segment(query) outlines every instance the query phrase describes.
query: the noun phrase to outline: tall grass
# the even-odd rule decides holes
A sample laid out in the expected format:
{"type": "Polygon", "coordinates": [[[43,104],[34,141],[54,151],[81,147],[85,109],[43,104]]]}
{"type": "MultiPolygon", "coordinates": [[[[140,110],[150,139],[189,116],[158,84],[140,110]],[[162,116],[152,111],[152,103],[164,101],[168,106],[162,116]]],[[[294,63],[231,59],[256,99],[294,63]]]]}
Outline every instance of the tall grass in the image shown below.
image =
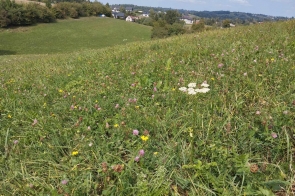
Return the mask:
{"type": "Polygon", "coordinates": [[[0,104],[1,118],[0,147],[1,159],[0,166],[1,186],[0,194],[7,195],[201,195],[269,195],[280,194],[291,195],[294,190],[294,166],[295,48],[295,21],[283,22],[219,30],[149,42],[137,42],[111,48],[96,50],[90,50],[63,56],[51,55],[36,57],[32,61],[21,55],[22,63],[12,57],[3,59],[6,66],[1,67],[0,93],[1,97],[0,104]],[[196,83],[196,88],[205,83],[209,84],[210,92],[193,95],[180,91],[180,87],[187,87],[189,83],[196,83]]]}

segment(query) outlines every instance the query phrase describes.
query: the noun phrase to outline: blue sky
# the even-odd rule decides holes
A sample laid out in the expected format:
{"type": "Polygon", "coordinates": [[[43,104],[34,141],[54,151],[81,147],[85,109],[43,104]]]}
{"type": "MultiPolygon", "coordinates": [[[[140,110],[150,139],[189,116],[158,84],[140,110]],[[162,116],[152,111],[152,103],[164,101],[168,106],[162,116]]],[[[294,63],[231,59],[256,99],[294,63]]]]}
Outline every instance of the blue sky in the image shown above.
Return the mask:
{"type": "Polygon", "coordinates": [[[146,6],[158,7],[162,7],[176,9],[183,9],[201,11],[207,10],[208,11],[217,11],[221,10],[228,11],[235,11],[252,13],[257,14],[263,14],[267,15],[276,16],[295,17],[295,0],[149,0],[145,1],[133,0],[97,0],[105,5],[106,3],[113,4],[130,4],[146,6]]]}

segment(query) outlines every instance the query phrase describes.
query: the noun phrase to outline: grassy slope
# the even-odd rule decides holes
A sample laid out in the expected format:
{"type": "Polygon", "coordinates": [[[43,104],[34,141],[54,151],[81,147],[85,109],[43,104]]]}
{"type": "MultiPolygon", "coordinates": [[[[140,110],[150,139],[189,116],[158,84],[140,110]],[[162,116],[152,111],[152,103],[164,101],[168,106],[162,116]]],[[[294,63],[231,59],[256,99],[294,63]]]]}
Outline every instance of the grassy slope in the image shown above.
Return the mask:
{"type": "Polygon", "coordinates": [[[35,26],[26,27],[22,27],[14,29],[4,29],[0,30],[0,55],[7,54],[41,54],[64,53],[88,49],[97,49],[109,46],[119,45],[134,41],[143,41],[150,40],[150,33],[151,35],[150,27],[108,18],[89,17],[91,18],[83,18],[75,20],[74,19],[64,20],[60,20],[56,23],[46,24],[39,24],[35,26]]]}
{"type": "Polygon", "coordinates": [[[32,195],[53,194],[88,195],[169,195],[256,195],[270,194],[283,186],[287,195],[291,193],[291,186],[294,182],[294,147],[293,136],[295,128],[294,124],[295,76],[295,38],[294,33],[295,21],[280,23],[273,23],[227,30],[220,30],[148,42],[138,42],[112,48],[97,50],[90,50],[65,56],[49,55],[44,59],[35,55],[34,60],[28,60],[24,55],[21,63],[15,59],[9,62],[9,57],[5,57],[6,66],[1,67],[0,93],[1,129],[0,134],[1,170],[2,188],[0,194],[9,195],[13,194],[32,195]],[[178,88],[192,82],[199,84],[206,80],[210,86],[210,91],[206,94],[198,94],[192,97],[180,92],[178,88]],[[138,163],[133,162],[140,149],[145,149],[145,154],[138,163]],[[139,138],[144,134],[144,130],[149,130],[149,140],[145,142],[139,138]],[[139,129],[139,136],[132,135],[132,129],[139,129]],[[137,98],[136,103],[129,102],[129,98],[137,98]],[[65,186],[61,182],[65,179],[69,181],[65,186]],[[217,68],[219,63],[223,63],[223,67],[217,68]],[[34,119],[39,121],[33,126],[34,119]],[[123,171],[119,171],[123,164],[123,171]],[[274,133],[279,136],[274,138],[274,133]]]}

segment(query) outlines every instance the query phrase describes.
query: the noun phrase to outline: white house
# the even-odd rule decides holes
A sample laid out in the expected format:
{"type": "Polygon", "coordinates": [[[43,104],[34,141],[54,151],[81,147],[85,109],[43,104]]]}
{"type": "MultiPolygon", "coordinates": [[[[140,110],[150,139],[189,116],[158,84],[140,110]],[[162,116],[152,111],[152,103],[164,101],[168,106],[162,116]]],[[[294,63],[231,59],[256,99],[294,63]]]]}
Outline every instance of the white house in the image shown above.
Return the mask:
{"type": "Polygon", "coordinates": [[[126,19],[126,21],[131,22],[133,22],[133,18],[131,16],[127,16],[126,19]]]}
{"type": "Polygon", "coordinates": [[[187,24],[193,24],[193,20],[187,19],[179,19],[185,22],[187,24]]]}
{"type": "Polygon", "coordinates": [[[144,17],[149,17],[149,13],[147,12],[145,12],[141,15],[144,17]]]}

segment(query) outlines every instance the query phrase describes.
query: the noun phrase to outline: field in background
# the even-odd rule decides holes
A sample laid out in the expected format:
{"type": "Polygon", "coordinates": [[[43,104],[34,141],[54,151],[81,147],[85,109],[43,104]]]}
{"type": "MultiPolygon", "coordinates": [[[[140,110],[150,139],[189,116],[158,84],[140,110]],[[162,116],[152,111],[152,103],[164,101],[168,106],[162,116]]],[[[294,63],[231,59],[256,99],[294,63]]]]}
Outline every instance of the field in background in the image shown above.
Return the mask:
{"type": "MultiPolygon", "coordinates": [[[[0,55],[0,182],[1,186],[0,195],[188,195],[293,195],[295,190],[294,152],[295,118],[295,21],[280,22],[218,30],[146,42],[137,42],[100,49],[92,49],[99,44],[93,43],[96,39],[106,44],[111,42],[115,44],[124,40],[130,41],[134,34],[120,34],[118,29],[113,31],[100,25],[99,36],[91,29],[96,28],[96,22],[103,19],[92,18],[85,24],[79,24],[80,20],[66,21],[49,25],[57,25],[61,31],[56,33],[65,39],[78,40],[70,43],[56,37],[51,41],[46,40],[47,48],[43,47],[40,40],[37,45],[40,49],[27,49],[26,45],[41,38],[29,28],[27,32],[1,32],[1,40],[3,35],[10,39],[11,49],[5,49],[28,55],[0,55]],[[21,36],[30,34],[28,42],[18,42],[5,34],[21,36]],[[107,40],[99,37],[108,34],[116,33],[118,41],[107,40]],[[210,90],[206,93],[197,93],[191,89],[202,89],[206,86],[210,90]],[[62,52],[61,54],[37,55],[38,51],[42,53],[53,53],[62,52]],[[189,91],[183,92],[188,86],[192,87],[189,91]],[[86,32],[81,36],[81,29],[86,32]],[[75,51],[78,47],[82,51],[75,51]]],[[[111,25],[115,21],[120,25],[122,21],[106,20],[111,25]]],[[[37,31],[48,32],[45,25],[37,31]]]]}
{"type": "Polygon", "coordinates": [[[19,54],[42,54],[65,53],[80,51],[87,49],[97,49],[111,46],[120,45],[136,41],[145,41],[150,40],[151,34],[151,27],[136,24],[120,20],[117,20],[110,18],[88,17],[88,18],[60,20],[56,23],[44,24],[39,24],[34,26],[3,29],[0,29],[0,55],[19,54]]]}

